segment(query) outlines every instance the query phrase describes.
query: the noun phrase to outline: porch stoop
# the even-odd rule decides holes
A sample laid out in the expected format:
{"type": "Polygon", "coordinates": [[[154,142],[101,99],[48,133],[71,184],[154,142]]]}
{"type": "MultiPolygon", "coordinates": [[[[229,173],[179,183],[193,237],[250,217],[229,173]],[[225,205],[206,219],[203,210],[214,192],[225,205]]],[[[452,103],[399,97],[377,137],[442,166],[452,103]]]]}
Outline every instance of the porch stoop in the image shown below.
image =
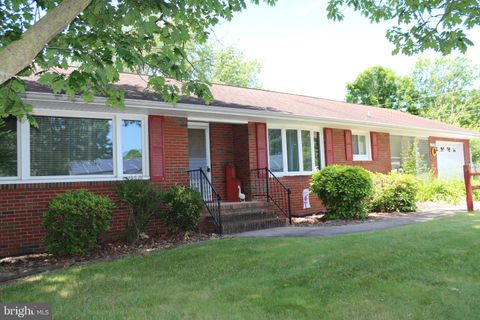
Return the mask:
{"type": "Polygon", "coordinates": [[[271,204],[265,201],[249,201],[245,202],[220,202],[222,219],[223,234],[231,234],[244,232],[285,226],[287,222],[284,218],[279,218],[275,212],[271,204]]]}

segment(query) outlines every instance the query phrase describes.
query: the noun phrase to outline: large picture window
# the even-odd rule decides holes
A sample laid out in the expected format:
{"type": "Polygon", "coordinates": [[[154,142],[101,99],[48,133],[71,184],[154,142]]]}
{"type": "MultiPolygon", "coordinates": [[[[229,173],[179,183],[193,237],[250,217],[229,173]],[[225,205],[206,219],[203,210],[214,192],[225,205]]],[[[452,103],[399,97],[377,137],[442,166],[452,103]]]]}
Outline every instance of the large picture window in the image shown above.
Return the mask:
{"type": "Polygon", "coordinates": [[[148,178],[148,139],[147,116],[141,115],[114,115],[106,113],[66,111],[35,110],[33,117],[35,123],[31,124],[27,121],[18,121],[15,117],[10,117],[0,122],[0,183],[39,181],[54,182],[108,180],[119,180],[129,176],[148,178]]]}
{"type": "Polygon", "coordinates": [[[269,166],[271,171],[282,174],[311,174],[313,170],[320,168],[321,154],[320,137],[319,132],[310,130],[304,130],[285,128],[268,128],[268,134],[269,166]]]}
{"type": "Polygon", "coordinates": [[[31,176],[66,176],[89,175],[113,175],[114,171],[113,162],[113,133],[112,120],[101,119],[35,116],[38,127],[30,128],[30,160],[31,176]]]}
{"type": "Polygon", "coordinates": [[[14,116],[10,116],[4,120],[0,120],[0,178],[5,177],[15,177],[18,175],[17,168],[18,159],[17,142],[17,120],[14,116]]]}

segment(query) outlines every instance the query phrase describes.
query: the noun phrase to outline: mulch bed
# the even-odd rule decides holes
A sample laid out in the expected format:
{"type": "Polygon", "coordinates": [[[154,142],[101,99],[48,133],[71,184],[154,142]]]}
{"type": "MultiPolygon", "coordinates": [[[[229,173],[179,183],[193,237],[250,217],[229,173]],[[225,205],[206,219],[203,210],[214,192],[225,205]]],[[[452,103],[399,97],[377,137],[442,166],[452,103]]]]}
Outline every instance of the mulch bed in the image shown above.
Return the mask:
{"type": "Polygon", "coordinates": [[[380,221],[387,217],[392,217],[405,216],[411,213],[370,213],[367,218],[363,219],[356,219],[344,220],[340,219],[328,220],[326,219],[324,214],[306,216],[304,217],[298,217],[292,218],[292,224],[299,227],[318,226],[339,226],[346,225],[361,224],[375,222],[380,221]]]}
{"type": "Polygon", "coordinates": [[[159,236],[145,237],[133,245],[128,245],[122,240],[103,244],[99,249],[89,254],[78,256],[59,256],[45,253],[8,257],[0,259],[0,283],[8,282],[17,279],[47,271],[75,266],[79,266],[98,262],[109,261],[130,256],[139,256],[168,249],[218,238],[220,236],[213,234],[210,235],[198,233],[188,233],[174,236],[159,236]]]}

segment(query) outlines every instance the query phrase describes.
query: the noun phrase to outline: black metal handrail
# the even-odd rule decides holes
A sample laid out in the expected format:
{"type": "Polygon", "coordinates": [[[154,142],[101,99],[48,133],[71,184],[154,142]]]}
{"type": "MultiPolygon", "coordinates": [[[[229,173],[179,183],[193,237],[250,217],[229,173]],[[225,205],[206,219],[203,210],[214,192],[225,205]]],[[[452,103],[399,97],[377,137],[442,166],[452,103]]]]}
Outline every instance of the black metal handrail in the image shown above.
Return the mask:
{"type": "Polygon", "coordinates": [[[289,220],[290,225],[292,221],[291,208],[291,190],[284,185],[274,174],[271,170],[267,168],[251,169],[251,190],[252,198],[257,197],[265,197],[267,201],[272,202],[289,220]]]}
{"type": "Polygon", "coordinates": [[[208,211],[212,217],[214,221],[215,226],[217,234],[222,234],[221,206],[220,205],[221,198],[219,194],[215,191],[212,185],[204,171],[200,168],[201,169],[191,170],[187,171],[189,176],[190,186],[193,189],[199,192],[202,197],[206,207],[208,211]]]}

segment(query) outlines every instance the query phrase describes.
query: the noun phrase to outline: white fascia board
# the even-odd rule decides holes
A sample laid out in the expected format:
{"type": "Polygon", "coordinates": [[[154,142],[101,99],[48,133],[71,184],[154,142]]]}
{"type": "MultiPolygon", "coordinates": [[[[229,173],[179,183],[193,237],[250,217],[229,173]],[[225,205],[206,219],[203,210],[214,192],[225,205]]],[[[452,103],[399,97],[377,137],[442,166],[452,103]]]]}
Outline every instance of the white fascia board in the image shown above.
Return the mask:
{"type": "Polygon", "coordinates": [[[232,123],[261,122],[286,123],[292,124],[292,121],[314,126],[339,128],[386,132],[392,134],[427,138],[431,136],[465,139],[480,138],[480,134],[461,133],[450,130],[427,130],[394,124],[387,124],[354,120],[345,120],[336,118],[296,115],[289,113],[213,106],[179,103],[175,105],[160,101],[129,99],[125,99],[125,108],[121,110],[112,108],[106,105],[106,98],[96,96],[92,102],[86,103],[79,97],[73,98],[62,95],[56,95],[49,93],[27,92],[24,99],[36,106],[49,106],[53,108],[64,107],[85,110],[85,106],[95,105],[102,109],[94,111],[123,113],[126,109],[131,114],[136,108],[138,113],[143,113],[186,117],[190,119],[204,119],[201,121],[212,121],[221,122],[227,119],[232,123]]]}

